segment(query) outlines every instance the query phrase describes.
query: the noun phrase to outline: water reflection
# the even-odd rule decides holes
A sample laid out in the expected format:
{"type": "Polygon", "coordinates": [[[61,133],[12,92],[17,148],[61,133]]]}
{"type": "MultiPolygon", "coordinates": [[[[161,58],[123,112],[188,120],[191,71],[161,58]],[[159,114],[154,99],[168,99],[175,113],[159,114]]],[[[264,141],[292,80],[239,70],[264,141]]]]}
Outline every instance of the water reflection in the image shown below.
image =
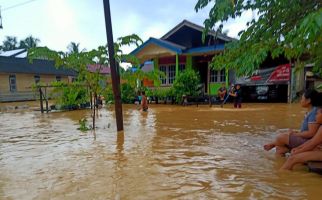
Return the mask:
{"type": "Polygon", "coordinates": [[[262,145],[274,137],[274,131],[281,128],[297,128],[305,111],[300,109],[298,105],[274,104],[246,104],[242,110],[235,110],[228,107],[223,108],[203,106],[198,107],[160,106],[152,105],[147,113],[140,112],[133,106],[124,106],[124,132],[116,133],[114,112],[109,109],[101,109],[97,121],[96,140],[93,140],[92,132],[83,133],[78,130],[78,120],[85,117],[90,121],[91,112],[87,110],[59,113],[41,114],[31,111],[0,113],[0,199],[312,199],[322,194],[320,176],[306,172],[305,167],[298,167],[294,173],[278,173],[277,170],[285,159],[276,159],[273,152],[262,151],[262,145]]]}

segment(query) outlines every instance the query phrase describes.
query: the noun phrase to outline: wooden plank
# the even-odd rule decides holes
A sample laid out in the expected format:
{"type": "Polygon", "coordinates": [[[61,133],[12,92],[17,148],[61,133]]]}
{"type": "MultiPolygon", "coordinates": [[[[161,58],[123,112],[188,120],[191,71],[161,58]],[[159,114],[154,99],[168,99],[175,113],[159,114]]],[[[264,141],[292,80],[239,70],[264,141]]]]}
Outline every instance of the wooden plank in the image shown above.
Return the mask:
{"type": "Polygon", "coordinates": [[[307,165],[309,169],[309,171],[317,173],[322,175],[322,162],[320,161],[312,161],[308,162],[308,165],[307,165]]]}

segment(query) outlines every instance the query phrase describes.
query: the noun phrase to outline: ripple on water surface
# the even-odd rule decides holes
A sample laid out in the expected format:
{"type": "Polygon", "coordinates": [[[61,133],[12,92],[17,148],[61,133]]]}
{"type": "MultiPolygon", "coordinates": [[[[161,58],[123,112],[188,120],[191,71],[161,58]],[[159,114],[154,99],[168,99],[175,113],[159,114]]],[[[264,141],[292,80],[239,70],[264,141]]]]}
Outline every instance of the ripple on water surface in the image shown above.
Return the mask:
{"type": "Polygon", "coordinates": [[[148,113],[141,113],[133,106],[124,106],[124,134],[116,134],[115,120],[113,111],[109,109],[100,110],[97,121],[96,140],[93,139],[93,132],[82,133],[78,129],[78,120],[85,117],[91,122],[89,110],[58,113],[41,114],[33,111],[28,112],[0,113],[0,199],[167,199],[311,199],[322,195],[320,176],[306,172],[305,167],[299,166],[293,173],[279,173],[278,170],[285,159],[275,157],[273,152],[264,152],[261,145],[273,138],[277,129],[288,128],[297,128],[305,111],[301,110],[298,105],[274,104],[245,104],[245,108],[238,110],[232,109],[226,104],[225,108],[201,106],[197,107],[193,106],[186,107],[163,105],[151,105],[148,113]]]}

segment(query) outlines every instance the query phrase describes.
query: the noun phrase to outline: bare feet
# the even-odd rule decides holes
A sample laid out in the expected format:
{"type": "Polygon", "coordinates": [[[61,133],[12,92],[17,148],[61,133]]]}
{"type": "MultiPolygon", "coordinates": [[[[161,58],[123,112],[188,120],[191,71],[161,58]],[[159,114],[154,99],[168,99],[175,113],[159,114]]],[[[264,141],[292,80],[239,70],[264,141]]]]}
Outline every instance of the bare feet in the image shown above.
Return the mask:
{"type": "Polygon", "coordinates": [[[267,144],[265,144],[264,147],[265,150],[268,151],[275,147],[275,144],[271,143],[267,144]]]}

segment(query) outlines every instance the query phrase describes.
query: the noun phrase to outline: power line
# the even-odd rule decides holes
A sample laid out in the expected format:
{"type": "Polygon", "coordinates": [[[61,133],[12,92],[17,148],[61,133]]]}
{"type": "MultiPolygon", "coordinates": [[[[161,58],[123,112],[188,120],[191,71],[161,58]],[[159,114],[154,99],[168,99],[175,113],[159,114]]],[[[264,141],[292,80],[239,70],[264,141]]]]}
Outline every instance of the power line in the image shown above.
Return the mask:
{"type": "Polygon", "coordinates": [[[13,5],[14,6],[5,7],[7,8],[2,9],[2,12],[5,11],[18,7],[31,3],[35,1],[38,1],[36,0],[31,0],[27,1],[13,5]]]}

